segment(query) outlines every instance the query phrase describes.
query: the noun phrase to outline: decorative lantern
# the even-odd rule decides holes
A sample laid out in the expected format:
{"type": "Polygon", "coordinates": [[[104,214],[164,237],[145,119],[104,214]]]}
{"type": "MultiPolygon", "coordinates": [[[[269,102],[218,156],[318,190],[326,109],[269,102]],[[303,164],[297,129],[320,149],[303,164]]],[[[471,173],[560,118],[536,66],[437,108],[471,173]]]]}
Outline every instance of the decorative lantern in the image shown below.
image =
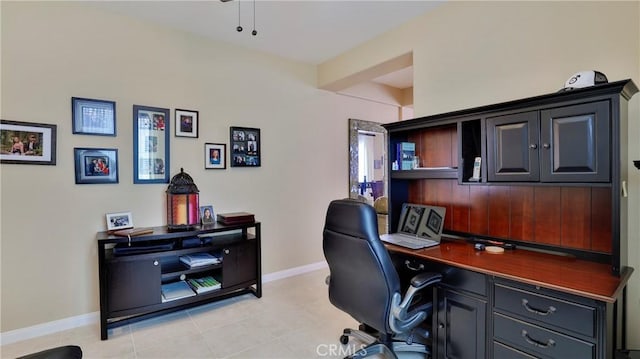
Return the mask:
{"type": "Polygon", "coordinates": [[[199,224],[199,191],[192,178],[181,168],[181,172],[173,177],[166,191],[167,197],[167,226],[170,231],[190,230],[199,224]]]}

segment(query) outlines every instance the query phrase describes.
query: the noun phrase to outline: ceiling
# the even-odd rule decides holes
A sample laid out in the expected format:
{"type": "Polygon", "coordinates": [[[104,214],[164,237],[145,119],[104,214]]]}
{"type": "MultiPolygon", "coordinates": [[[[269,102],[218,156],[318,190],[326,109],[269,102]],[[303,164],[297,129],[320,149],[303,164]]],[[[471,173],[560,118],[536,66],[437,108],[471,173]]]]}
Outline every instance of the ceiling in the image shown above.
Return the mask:
{"type": "MultiPolygon", "coordinates": [[[[305,0],[274,1],[268,0],[236,0],[227,2],[209,0],[205,1],[104,1],[88,2],[93,6],[168,26],[239,46],[274,54],[291,60],[314,64],[319,64],[353,48],[430,10],[439,5],[440,1],[406,1],[402,0],[378,1],[353,0],[349,1],[305,0]],[[251,34],[254,27],[254,3],[256,37],[251,34]],[[243,28],[242,33],[235,30],[239,23],[243,28]]],[[[394,87],[405,88],[412,86],[412,70],[409,68],[374,80],[394,87]]]]}

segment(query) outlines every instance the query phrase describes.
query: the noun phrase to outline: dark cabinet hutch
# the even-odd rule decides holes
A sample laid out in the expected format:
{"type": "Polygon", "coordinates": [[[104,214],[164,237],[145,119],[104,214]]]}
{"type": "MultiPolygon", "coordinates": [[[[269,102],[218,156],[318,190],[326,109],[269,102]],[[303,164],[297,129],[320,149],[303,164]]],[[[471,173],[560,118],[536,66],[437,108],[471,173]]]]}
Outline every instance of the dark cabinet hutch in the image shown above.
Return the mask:
{"type": "Polygon", "coordinates": [[[392,255],[416,268],[421,260],[427,268],[437,268],[445,275],[433,296],[439,303],[433,318],[435,358],[543,357],[548,358],[612,358],[615,350],[625,346],[625,285],[633,269],[627,266],[627,206],[626,189],[628,100],[639,90],[630,79],[571,91],[561,92],[383,125],[388,131],[390,160],[395,161],[396,145],[401,142],[414,142],[420,166],[411,170],[390,170],[389,193],[389,229],[397,228],[402,203],[408,202],[446,207],[445,232],[453,237],[436,248],[414,252],[391,246],[392,255]],[[478,252],[465,240],[471,237],[513,243],[518,248],[499,256],[478,252]],[[475,158],[481,158],[480,178],[472,178],[475,158]],[[585,283],[593,281],[606,284],[585,283]]]}

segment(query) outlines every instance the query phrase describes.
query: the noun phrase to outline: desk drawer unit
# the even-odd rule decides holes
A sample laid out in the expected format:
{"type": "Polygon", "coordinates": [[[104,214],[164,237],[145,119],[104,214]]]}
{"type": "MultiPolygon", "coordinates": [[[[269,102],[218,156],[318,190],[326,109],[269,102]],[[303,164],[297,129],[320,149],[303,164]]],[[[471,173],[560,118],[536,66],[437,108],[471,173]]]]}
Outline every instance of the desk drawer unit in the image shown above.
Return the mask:
{"type": "Polygon", "coordinates": [[[597,328],[601,312],[600,307],[592,300],[533,286],[496,279],[494,283],[493,318],[494,358],[526,358],[530,355],[539,358],[577,359],[596,358],[603,353],[599,343],[601,334],[597,328]]]}
{"type": "Polygon", "coordinates": [[[536,325],[495,313],[494,316],[494,339],[512,347],[537,356],[544,358],[582,359],[595,358],[595,344],[593,343],[580,340],[571,336],[565,335],[536,325]]]}
{"type": "Polygon", "coordinates": [[[590,337],[594,337],[596,333],[595,325],[596,321],[596,308],[579,304],[511,287],[495,284],[495,302],[494,306],[496,310],[519,316],[525,320],[533,320],[543,325],[547,324],[572,332],[590,337]]]}

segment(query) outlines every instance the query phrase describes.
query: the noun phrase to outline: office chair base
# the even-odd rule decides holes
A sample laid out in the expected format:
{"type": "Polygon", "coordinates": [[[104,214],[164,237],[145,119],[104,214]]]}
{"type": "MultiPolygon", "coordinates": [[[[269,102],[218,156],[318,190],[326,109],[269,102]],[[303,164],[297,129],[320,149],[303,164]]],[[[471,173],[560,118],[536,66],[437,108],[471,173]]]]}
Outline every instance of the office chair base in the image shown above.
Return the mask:
{"type": "Polygon", "coordinates": [[[430,354],[428,347],[423,344],[416,343],[408,344],[406,342],[398,341],[391,342],[387,345],[372,335],[362,330],[357,330],[348,328],[343,330],[343,334],[340,338],[340,342],[344,345],[348,344],[349,337],[353,337],[365,343],[369,343],[368,345],[354,353],[353,355],[345,357],[345,359],[367,358],[373,355],[380,354],[384,357],[398,359],[397,353],[406,352],[413,352],[426,354],[430,354]]]}

